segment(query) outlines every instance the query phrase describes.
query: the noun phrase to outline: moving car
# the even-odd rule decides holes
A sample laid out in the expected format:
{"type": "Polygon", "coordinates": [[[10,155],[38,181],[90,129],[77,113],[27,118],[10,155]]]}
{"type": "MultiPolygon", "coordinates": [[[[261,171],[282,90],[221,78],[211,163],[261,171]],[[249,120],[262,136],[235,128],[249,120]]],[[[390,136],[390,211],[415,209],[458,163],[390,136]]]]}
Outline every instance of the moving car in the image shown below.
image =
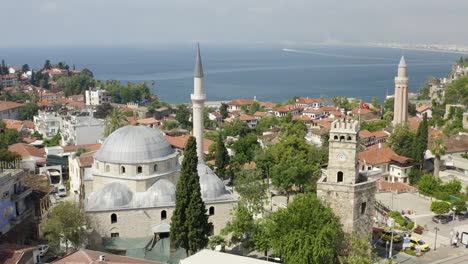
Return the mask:
{"type": "Polygon", "coordinates": [[[422,239],[415,237],[410,237],[410,246],[412,249],[416,249],[418,248],[423,252],[425,252],[429,250],[429,245],[422,240],[422,239]]]}
{"type": "Polygon", "coordinates": [[[49,247],[48,245],[39,245],[38,248],[39,252],[39,256],[43,257],[48,251],[49,247]]]}
{"type": "MultiPolygon", "coordinates": [[[[382,234],[382,235],[381,239],[385,241],[390,241],[392,236],[392,232],[390,231],[384,231],[382,234]]],[[[401,236],[397,233],[393,231],[393,241],[394,243],[398,243],[401,242],[401,236]]]]}
{"type": "Polygon", "coordinates": [[[57,189],[57,192],[60,197],[65,197],[67,195],[67,191],[65,186],[63,185],[59,185],[57,189]]]}

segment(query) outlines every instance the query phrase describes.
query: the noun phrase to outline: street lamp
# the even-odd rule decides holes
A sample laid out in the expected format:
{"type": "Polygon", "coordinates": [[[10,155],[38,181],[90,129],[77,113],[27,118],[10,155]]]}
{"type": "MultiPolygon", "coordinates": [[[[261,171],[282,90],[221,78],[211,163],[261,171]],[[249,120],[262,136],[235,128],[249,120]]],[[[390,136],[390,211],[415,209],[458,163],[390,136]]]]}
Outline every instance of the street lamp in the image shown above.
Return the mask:
{"type": "Polygon", "coordinates": [[[436,226],[435,228],[434,228],[436,232],[435,235],[434,252],[435,251],[436,251],[437,236],[437,234],[440,229],[436,226]]]}
{"type": "Polygon", "coordinates": [[[394,229],[393,231],[395,220],[392,218],[388,218],[387,223],[387,224],[391,229],[391,233],[390,248],[389,255],[388,255],[390,259],[392,258],[393,244],[393,235],[394,229]]]}

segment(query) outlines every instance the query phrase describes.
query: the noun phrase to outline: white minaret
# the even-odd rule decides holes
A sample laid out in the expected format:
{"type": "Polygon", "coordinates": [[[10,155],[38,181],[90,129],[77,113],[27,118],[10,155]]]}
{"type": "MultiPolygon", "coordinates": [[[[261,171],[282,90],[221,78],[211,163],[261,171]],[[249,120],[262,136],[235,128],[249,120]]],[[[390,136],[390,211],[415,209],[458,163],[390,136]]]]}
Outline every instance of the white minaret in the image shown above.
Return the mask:
{"type": "Polygon", "coordinates": [[[197,143],[197,154],[199,163],[204,163],[203,143],[204,119],[204,103],[206,99],[203,89],[203,71],[201,58],[199,45],[197,43],[197,51],[195,67],[194,74],[194,92],[191,96],[192,103],[193,107],[193,135],[196,139],[197,143]]]}
{"type": "Polygon", "coordinates": [[[393,125],[402,124],[406,124],[408,117],[408,87],[407,66],[403,55],[398,66],[398,73],[395,79],[395,84],[394,107],[394,114],[393,125]]]}

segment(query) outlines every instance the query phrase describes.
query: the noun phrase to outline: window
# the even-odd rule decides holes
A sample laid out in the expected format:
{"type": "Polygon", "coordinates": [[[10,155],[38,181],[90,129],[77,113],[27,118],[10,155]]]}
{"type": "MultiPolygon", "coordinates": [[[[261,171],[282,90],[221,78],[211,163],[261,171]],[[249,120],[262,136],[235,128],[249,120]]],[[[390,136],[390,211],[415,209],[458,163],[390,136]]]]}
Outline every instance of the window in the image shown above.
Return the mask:
{"type": "Polygon", "coordinates": [[[365,214],[366,210],[366,202],[362,202],[364,203],[361,203],[361,214],[365,214]]]}
{"type": "Polygon", "coordinates": [[[162,212],[161,210],[161,220],[165,220],[167,217],[167,213],[164,209],[162,212]]]}
{"type": "Polygon", "coordinates": [[[347,140],[351,141],[349,140],[352,140],[352,138],[353,137],[349,136],[348,135],[347,140]]]}
{"type": "Polygon", "coordinates": [[[215,214],[215,209],[212,205],[209,209],[209,214],[210,216],[215,214]]]}
{"type": "Polygon", "coordinates": [[[119,237],[119,233],[111,233],[111,238],[114,238],[119,237]]]}
{"type": "Polygon", "coordinates": [[[154,172],[157,172],[158,168],[158,166],[156,163],[154,166],[154,172]]]}
{"type": "Polygon", "coordinates": [[[112,215],[111,213],[111,223],[117,223],[117,216],[114,212],[112,215]]]}
{"type": "Polygon", "coordinates": [[[334,140],[338,140],[338,136],[336,134],[334,137],[334,140]]]}
{"type": "Polygon", "coordinates": [[[340,136],[340,141],[344,141],[345,140],[345,136],[340,136]]]}
{"type": "Polygon", "coordinates": [[[137,168],[137,173],[142,173],[142,168],[143,167],[139,166],[137,168]]]}
{"type": "Polygon", "coordinates": [[[125,167],[123,166],[121,166],[121,174],[124,174],[125,172],[125,167]]]}
{"type": "Polygon", "coordinates": [[[105,172],[110,172],[110,166],[108,165],[106,165],[105,170],[105,172]]]}
{"type": "Polygon", "coordinates": [[[343,172],[339,171],[337,174],[337,182],[343,182],[343,172]]]}

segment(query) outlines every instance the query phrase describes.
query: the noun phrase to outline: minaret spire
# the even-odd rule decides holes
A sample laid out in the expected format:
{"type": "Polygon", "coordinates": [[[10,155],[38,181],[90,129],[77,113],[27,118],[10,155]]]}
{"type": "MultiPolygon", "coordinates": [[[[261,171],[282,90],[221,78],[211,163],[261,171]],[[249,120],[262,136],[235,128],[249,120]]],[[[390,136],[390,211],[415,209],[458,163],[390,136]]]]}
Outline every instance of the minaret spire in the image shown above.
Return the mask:
{"type": "Polygon", "coordinates": [[[194,73],[194,92],[191,96],[193,113],[193,135],[196,139],[197,143],[197,154],[199,163],[204,163],[203,141],[204,123],[204,103],[206,99],[206,95],[204,94],[203,83],[203,72],[202,63],[199,44],[197,42],[197,50],[195,66],[194,73]]]}
{"type": "Polygon", "coordinates": [[[395,78],[395,85],[394,108],[394,116],[393,123],[394,125],[401,124],[406,124],[408,117],[408,84],[407,69],[407,65],[404,56],[402,56],[399,63],[397,76],[395,78]]]}

